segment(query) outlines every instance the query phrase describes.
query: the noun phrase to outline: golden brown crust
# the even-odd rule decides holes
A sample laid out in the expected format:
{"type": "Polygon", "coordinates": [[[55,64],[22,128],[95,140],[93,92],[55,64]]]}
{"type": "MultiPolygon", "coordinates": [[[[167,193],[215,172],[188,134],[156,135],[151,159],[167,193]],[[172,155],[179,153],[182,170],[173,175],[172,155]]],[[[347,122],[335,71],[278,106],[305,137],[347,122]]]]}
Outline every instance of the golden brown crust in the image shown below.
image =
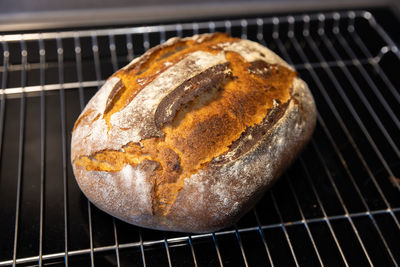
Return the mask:
{"type": "Polygon", "coordinates": [[[71,157],[76,178],[83,192],[100,208],[128,222],[151,228],[180,231],[201,232],[218,229],[231,223],[242,215],[288,164],[310,137],[315,123],[316,110],[312,97],[307,87],[290,67],[269,50],[257,44],[220,34],[206,35],[182,39],[175,38],[153,49],[114,75],[89,103],[77,121],[73,132],[71,157]]]}

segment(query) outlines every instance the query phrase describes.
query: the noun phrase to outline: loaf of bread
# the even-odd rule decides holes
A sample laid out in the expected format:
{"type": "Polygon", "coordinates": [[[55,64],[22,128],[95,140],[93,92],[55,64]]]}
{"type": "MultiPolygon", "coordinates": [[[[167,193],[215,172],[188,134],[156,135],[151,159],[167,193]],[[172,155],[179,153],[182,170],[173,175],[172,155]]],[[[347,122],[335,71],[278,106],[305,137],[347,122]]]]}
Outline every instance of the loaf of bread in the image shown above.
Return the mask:
{"type": "Polygon", "coordinates": [[[189,38],[173,38],[149,50],[110,77],[99,91],[93,97],[77,120],[72,133],[71,158],[75,177],[81,189],[91,202],[104,211],[129,223],[153,229],[190,232],[205,232],[217,230],[232,224],[253,207],[256,202],[281,174],[308,141],[315,127],[316,110],[313,98],[306,84],[298,78],[295,70],[270,50],[254,42],[230,37],[225,34],[200,34],[189,38]]]}

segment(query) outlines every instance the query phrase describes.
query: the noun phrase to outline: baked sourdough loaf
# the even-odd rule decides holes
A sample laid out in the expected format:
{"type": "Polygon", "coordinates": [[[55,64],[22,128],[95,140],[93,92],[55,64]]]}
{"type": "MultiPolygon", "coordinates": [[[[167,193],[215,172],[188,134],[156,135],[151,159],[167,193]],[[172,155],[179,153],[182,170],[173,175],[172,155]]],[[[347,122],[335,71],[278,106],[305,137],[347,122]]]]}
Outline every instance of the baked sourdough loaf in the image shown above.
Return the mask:
{"type": "Polygon", "coordinates": [[[154,229],[191,232],[203,232],[214,231],[232,224],[251,208],[290,163],[309,139],[315,126],[316,110],[313,98],[307,86],[290,66],[270,50],[254,42],[233,38],[221,33],[197,35],[189,38],[173,38],[151,49],[111,76],[90,101],[76,122],[72,133],[71,158],[76,179],[82,191],[97,207],[129,223],[154,229]]]}

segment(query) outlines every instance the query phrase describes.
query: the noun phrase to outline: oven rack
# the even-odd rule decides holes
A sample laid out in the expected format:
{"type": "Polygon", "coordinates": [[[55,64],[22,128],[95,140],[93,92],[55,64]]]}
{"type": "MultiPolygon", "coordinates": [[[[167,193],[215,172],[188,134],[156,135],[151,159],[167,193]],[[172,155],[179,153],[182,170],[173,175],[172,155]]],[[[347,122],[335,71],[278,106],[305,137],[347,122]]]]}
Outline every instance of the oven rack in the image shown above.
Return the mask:
{"type": "Polygon", "coordinates": [[[61,265],[122,266],[136,263],[143,266],[276,265],[400,265],[400,224],[399,165],[400,107],[399,79],[393,70],[400,67],[400,52],[398,46],[369,11],[343,11],[335,12],[261,18],[251,18],[120,28],[16,34],[0,36],[1,48],[0,134],[1,140],[0,203],[5,203],[0,210],[0,266],[57,264],[61,265]],[[309,145],[273,189],[269,191],[256,207],[232,228],[212,233],[191,235],[183,233],[170,233],[148,230],[128,225],[101,212],[83,197],[75,183],[69,161],[70,133],[74,122],[86,103],[108,76],[151,47],[173,36],[188,36],[199,33],[216,31],[228,32],[234,36],[254,40],[270,47],[296,68],[300,75],[309,85],[315,97],[319,113],[316,131],[309,145]]]}

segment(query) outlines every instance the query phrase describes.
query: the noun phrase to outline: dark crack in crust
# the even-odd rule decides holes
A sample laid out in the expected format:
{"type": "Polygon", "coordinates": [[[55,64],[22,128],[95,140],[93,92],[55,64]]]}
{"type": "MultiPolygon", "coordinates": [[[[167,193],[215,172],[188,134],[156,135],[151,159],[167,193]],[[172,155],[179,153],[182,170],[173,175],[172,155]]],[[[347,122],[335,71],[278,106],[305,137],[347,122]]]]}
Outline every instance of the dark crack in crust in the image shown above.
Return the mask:
{"type": "Polygon", "coordinates": [[[225,164],[229,161],[237,160],[236,159],[250,151],[268,132],[282,117],[286,111],[287,107],[291,100],[283,104],[281,104],[279,100],[275,100],[274,107],[268,111],[268,113],[261,123],[256,125],[253,127],[248,127],[242,134],[239,139],[235,140],[230,147],[229,151],[222,155],[212,160],[210,164],[221,165],[225,164]]]}
{"type": "Polygon", "coordinates": [[[114,102],[118,100],[118,97],[123,90],[125,90],[125,86],[121,79],[115,85],[109,95],[107,99],[106,106],[104,113],[107,113],[112,109],[114,102]]]}
{"type": "Polygon", "coordinates": [[[175,115],[181,106],[189,102],[198,96],[217,87],[221,86],[229,80],[233,78],[228,66],[229,66],[229,62],[223,64],[219,64],[208,69],[188,80],[187,80],[165,97],[159,104],[155,113],[155,122],[158,129],[159,129],[165,124],[170,122],[174,119],[175,115]]]}
{"type": "MultiPolygon", "coordinates": [[[[134,114],[138,117],[141,117],[141,121],[145,122],[146,127],[142,129],[139,133],[143,140],[155,137],[163,137],[164,133],[160,130],[162,125],[173,120],[174,116],[181,106],[193,99],[200,94],[212,89],[219,84],[222,83],[232,75],[228,73],[219,72],[220,68],[227,70],[227,64],[220,64],[207,69],[190,79],[185,81],[181,86],[177,87],[174,91],[170,93],[161,100],[153,116],[146,116],[143,114],[134,114]],[[185,92],[186,85],[189,85],[189,92],[185,92]],[[168,114],[168,108],[171,108],[173,114],[168,114]],[[208,81],[201,80],[199,76],[208,81]],[[184,99],[177,98],[181,95],[184,99]],[[207,84],[211,82],[213,86],[207,84]]],[[[195,62],[189,60],[186,65],[189,70],[195,62]]]]}

